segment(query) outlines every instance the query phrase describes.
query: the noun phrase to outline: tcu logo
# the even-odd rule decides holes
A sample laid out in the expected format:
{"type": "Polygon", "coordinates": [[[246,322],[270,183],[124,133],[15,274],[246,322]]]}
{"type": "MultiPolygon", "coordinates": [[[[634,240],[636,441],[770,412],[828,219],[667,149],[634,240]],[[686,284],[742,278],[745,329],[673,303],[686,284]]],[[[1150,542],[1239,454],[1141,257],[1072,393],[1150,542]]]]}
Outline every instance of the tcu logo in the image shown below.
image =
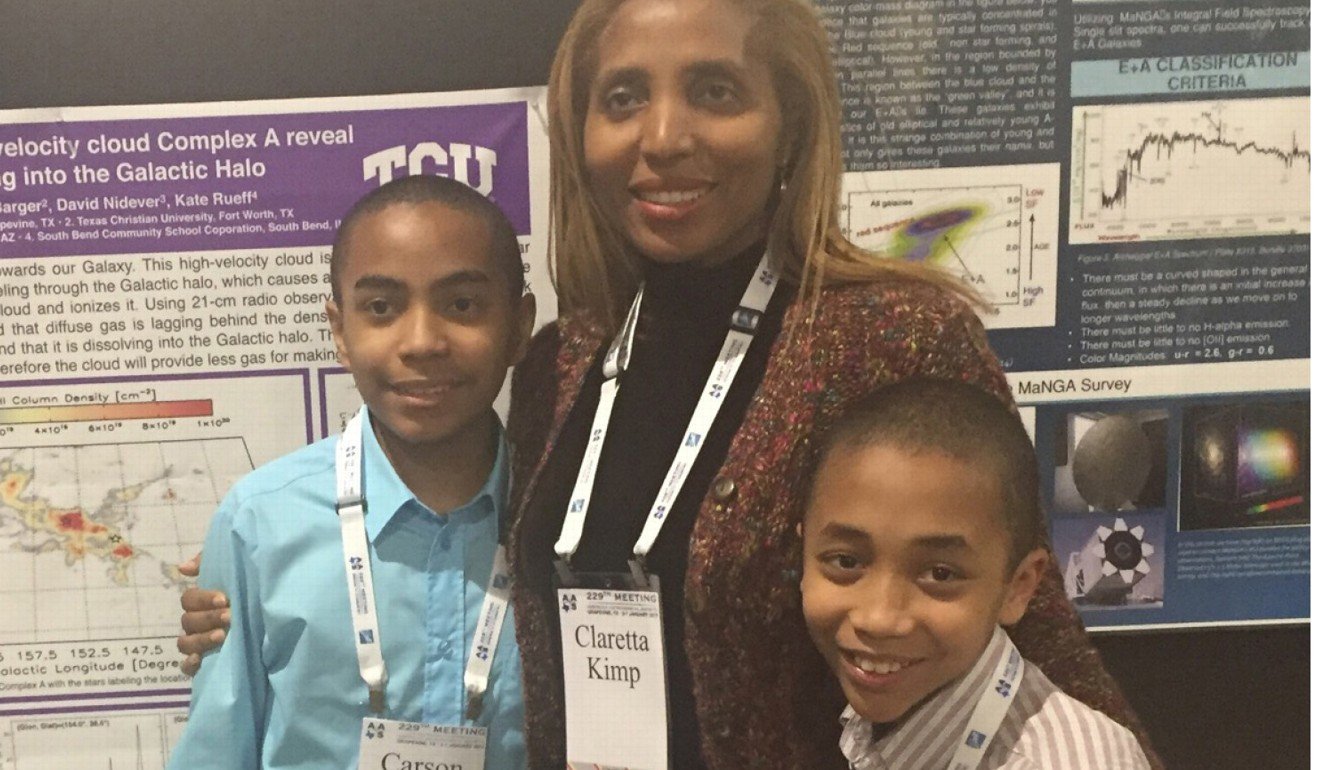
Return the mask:
{"type": "Polygon", "coordinates": [[[493,187],[493,169],[497,164],[497,154],[493,149],[461,143],[451,143],[444,147],[435,142],[422,142],[409,149],[407,145],[400,145],[382,150],[367,156],[363,160],[363,180],[376,178],[381,186],[394,179],[396,169],[406,169],[408,175],[418,175],[428,173],[450,178],[469,186],[486,196],[491,194],[493,187]],[[475,161],[477,180],[472,180],[472,165],[475,161]]]}
{"type": "Polygon", "coordinates": [[[489,658],[489,648],[484,645],[480,645],[477,649],[475,655],[478,659],[484,661],[489,658]]]}
{"type": "Polygon", "coordinates": [[[349,558],[350,567],[354,571],[359,571],[363,569],[363,562],[361,558],[355,556],[349,558]]]}
{"type": "Polygon", "coordinates": [[[996,692],[1003,697],[1007,697],[1011,691],[1011,687],[1010,683],[1002,679],[1000,679],[995,687],[996,692]]]}

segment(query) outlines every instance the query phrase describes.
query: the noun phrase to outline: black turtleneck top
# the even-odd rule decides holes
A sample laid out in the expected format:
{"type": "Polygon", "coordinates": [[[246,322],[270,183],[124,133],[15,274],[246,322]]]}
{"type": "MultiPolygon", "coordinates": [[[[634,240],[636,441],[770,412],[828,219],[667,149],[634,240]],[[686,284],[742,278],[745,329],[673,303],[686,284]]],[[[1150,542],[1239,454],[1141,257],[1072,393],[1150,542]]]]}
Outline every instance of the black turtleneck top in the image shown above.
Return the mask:
{"type": "MultiPolygon", "coordinates": [[[[730,320],[765,249],[759,244],[717,267],[648,264],[645,271],[645,290],[629,368],[620,375],[620,388],[608,429],[580,546],[572,566],[579,572],[624,572],[645,519],[671,463],[729,329],[730,320]]],[[[669,701],[671,767],[703,768],[691,673],[684,648],[684,588],[690,535],[700,506],[721,465],[762,376],[793,291],[781,280],[724,403],[646,563],[649,570],[660,577],[669,701]]],[[[553,580],[554,544],[561,528],[600,395],[607,344],[601,348],[533,491],[525,515],[520,557],[530,586],[547,604],[549,618],[557,618],[553,580]]],[[[552,634],[555,663],[562,663],[557,629],[552,634]]]]}

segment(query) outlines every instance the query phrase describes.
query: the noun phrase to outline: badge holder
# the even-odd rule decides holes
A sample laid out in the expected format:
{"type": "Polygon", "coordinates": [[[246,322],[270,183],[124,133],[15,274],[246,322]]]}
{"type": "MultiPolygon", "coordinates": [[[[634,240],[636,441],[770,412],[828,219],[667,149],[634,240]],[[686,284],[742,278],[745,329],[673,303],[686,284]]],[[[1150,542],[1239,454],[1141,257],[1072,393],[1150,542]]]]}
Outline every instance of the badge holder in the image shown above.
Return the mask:
{"type": "Polygon", "coordinates": [[[669,728],[661,594],[658,577],[649,574],[639,587],[633,572],[573,572],[564,561],[556,563],[555,581],[563,660],[568,768],[625,768],[629,770],[669,770],[669,728]]]}
{"type": "Polygon", "coordinates": [[[359,770],[377,770],[384,767],[442,768],[447,767],[481,770],[484,766],[487,737],[485,728],[428,724],[390,720],[372,716],[363,719],[358,766],[359,770]]]}

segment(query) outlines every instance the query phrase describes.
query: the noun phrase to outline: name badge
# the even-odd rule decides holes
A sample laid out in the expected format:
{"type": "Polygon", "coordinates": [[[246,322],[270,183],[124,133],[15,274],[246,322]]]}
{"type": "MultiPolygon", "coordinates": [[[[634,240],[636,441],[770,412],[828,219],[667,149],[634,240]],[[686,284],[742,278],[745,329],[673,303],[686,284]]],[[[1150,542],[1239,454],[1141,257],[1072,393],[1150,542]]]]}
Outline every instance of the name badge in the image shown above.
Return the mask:
{"type": "Polygon", "coordinates": [[[631,770],[668,770],[667,697],[660,596],[657,591],[574,588],[561,588],[558,592],[562,641],[567,733],[568,768],[610,767],[631,770]]]}
{"type": "Polygon", "coordinates": [[[409,770],[419,768],[430,770],[483,770],[487,737],[486,728],[427,724],[390,720],[369,717],[363,720],[358,770],[409,770]]]}

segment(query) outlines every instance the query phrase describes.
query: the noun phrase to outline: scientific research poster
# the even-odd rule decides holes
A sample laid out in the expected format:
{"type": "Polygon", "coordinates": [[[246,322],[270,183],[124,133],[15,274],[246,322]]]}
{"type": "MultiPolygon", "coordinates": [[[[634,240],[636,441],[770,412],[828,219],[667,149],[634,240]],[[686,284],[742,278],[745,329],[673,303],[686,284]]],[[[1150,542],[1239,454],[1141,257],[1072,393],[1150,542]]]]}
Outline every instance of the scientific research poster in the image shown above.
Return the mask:
{"type": "MultiPolygon", "coordinates": [[[[1310,5],[1282,0],[818,0],[839,62],[846,167],[842,221],[855,241],[895,258],[925,261],[958,273],[986,297],[983,317],[1039,451],[1051,537],[1070,595],[1093,630],[1305,622],[1309,616],[1310,5]]],[[[541,89],[422,95],[0,112],[0,574],[0,770],[159,769],[182,727],[189,692],[173,648],[182,580],[172,566],[197,550],[213,507],[233,481],[257,465],[337,430],[358,404],[351,380],[336,364],[323,311],[332,228],[354,198],[398,174],[452,175],[492,197],[516,224],[541,325],[556,315],[546,268],[548,171],[541,89]]]]}
{"type": "Polygon", "coordinates": [[[528,285],[539,295],[542,324],[556,313],[545,270],[547,156],[538,89],[448,94],[139,107],[0,112],[0,550],[0,760],[2,769],[160,768],[183,727],[190,692],[174,647],[183,579],[174,565],[198,551],[212,512],[232,483],[255,467],[339,429],[359,404],[350,378],[336,363],[326,318],[329,248],[338,220],[356,198],[399,175],[430,172],[463,181],[498,203],[511,220],[523,247],[528,285]]]}
{"type": "Polygon", "coordinates": [[[1310,27],[1310,5],[1286,0],[1240,2],[1004,0],[827,0],[820,4],[835,45],[843,105],[846,174],[843,220],[853,240],[893,257],[941,265],[979,289],[989,306],[982,316],[1039,451],[1051,537],[1068,592],[1092,630],[1302,622],[1309,618],[1310,27]]]}

